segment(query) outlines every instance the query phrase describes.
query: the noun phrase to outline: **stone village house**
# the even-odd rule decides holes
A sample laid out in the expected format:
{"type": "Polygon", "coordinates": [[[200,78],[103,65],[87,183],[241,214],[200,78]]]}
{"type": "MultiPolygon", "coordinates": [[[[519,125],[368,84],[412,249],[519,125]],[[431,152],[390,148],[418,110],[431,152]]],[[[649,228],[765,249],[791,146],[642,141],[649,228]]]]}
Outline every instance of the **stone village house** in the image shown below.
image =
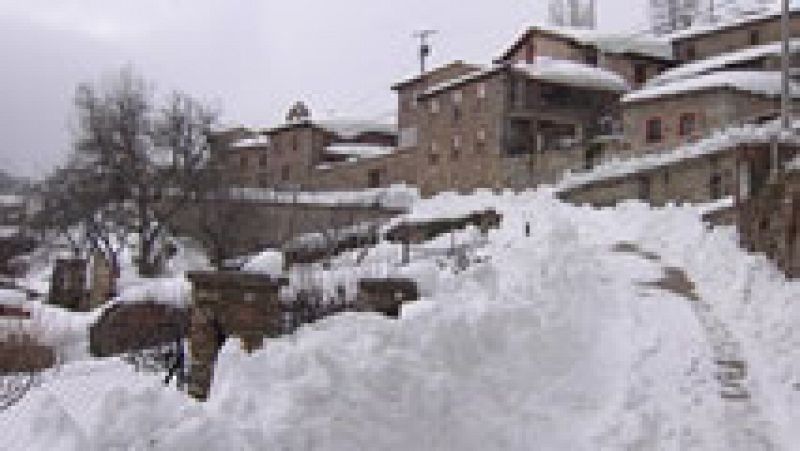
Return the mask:
{"type": "MultiPolygon", "coordinates": [[[[233,185],[306,190],[355,190],[404,182],[419,187],[424,196],[445,190],[468,191],[475,188],[520,188],[555,182],[567,171],[585,171],[609,159],[666,151],[728,126],[763,121],[774,115],[778,107],[773,70],[779,65],[777,36],[778,14],[764,14],[735,22],[686,30],[664,38],[601,33],[596,31],[534,26],[524,31],[488,68],[458,61],[394,84],[398,100],[398,120],[393,142],[388,133],[342,134],[334,124],[311,120],[309,110],[298,104],[287,117],[287,124],[260,132],[234,128],[215,135],[218,150],[222,148],[233,185]],[[719,71],[735,71],[720,76],[719,71]]],[[[793,29],[800,26],[800,15],[792,14],[793,29]]]]}

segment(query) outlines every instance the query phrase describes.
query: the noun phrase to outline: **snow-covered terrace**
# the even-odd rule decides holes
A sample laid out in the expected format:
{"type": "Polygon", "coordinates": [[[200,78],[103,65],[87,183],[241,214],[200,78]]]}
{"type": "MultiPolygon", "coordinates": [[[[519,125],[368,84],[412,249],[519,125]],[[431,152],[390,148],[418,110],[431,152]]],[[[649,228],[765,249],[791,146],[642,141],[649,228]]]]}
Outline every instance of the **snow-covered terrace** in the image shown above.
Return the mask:
{"type": "MultiPolygon", "coordinates": [[[[567,60],[556,59],[548,57],[537,57],[532,64],[522,63],[515,64],[510,67],[532,79],[582,88],[618,92],[627,92],[629,87],[626,81],[619,75],[605,69],[567,60]]],[[[435,85],[431,87],[422,93],[423,97],[434,95],[480,79],[505,69],[504,65],[496,64],[435,85]]]]}
{"type": "Polygon", "coordinates": [[[15,226],[0,225],[0,239],[10,238],[16,236],[19,232],[19,227],[15,226]]]}
{"type": "MultiPolygon", "coordinates": [[[[726,88],[766,96],[779,96],[781,91],[781,76],[780,72],[764,71],[723,71],[675,81],[667,84],[655,86],[648,86],[630,93],[622,98],[622,103],[631,103],[657,99],[665,97],[713,89],[726,88]]],[[[796,83],[792,82],[790,87],[794,98],[800,97],[800,91],[796,83]]]]}
{"type": "Polygon", "coordinates": [[[0,206],[22,206],[25,202],[23,196],[15,194],[0,194],[0,206]]]}
{"type": "MultiPolygon", "coordinates": [[[[669,152],[649,154],[639,157],[622,160],[612,160],[599,166],[588,172],[569,172],[555,187],[558,192],[568,191],[596,183],[623,177],[633,174],[675,164],[687,160],[724,151],[739,145],[746,144],[769,143],[775,137],[779,127],[778,122],[772,122],[766,125],[746,125],[719,131],[706,138],[694,143],[683,145],[669,152]]],[[[800,145],[800,136],[777,134],[778,142],[788,144],[800,145]]],[[[796,122],[795,127],[800,126],[800,122],[796,122]]]]}
{"type": "Polygon", "coordinates": [[[240,140],[233,143],[230,147],[239,149],[246,148],[262,148],[267,146],[270,144],[270,140],[269,136],[261,135],[261,134],[254,137],[246,138],[240,140]]]}
{"type": "Polygon", "coordinates": [[[417,189],[403,184],[399,184],[384,188],[378,188],[355,191],[281,191],[265,188],[232,188],[229,194],[232,199],[263,202],[264,203],[322,205],[335,206],[339,205],[378,206],[385,208],[407,209],[419,196],[417,189]]]}
{"type": "Polygon", "coordinates": [[[395,148],[391,146],[385,146],[363,143],[340,143],[328,146],[325,150],[325,153],[338,156],[353,157],[359,159],[366,159],[377,158],[391,154],[395,148]]]}
{"type": "MultiPolygon", "coordinates": [[[[781,53],[781,42],[774,42],[772,43],[749,47],[735,51],[718,55],[682,65],[666,71],[650,80],[646,86],[656,86],[704,74],[733,66],[749,63],[768,56],[779,56],[781,53]]],[[[794,53],[800,52],[800,39],[796,39],[791,42],[791,51],[794,53]]]]}

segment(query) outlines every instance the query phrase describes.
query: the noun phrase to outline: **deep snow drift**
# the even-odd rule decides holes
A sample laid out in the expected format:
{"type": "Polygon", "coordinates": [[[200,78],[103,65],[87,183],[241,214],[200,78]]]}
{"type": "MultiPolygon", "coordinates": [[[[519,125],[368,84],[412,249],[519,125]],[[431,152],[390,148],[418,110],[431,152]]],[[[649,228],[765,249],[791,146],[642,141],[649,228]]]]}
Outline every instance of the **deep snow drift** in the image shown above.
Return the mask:
{"type": "Polygon", "coordinates": [[[75,362],[52,372],[20,404],[0,414],[0,449],[331,449],[335,450],[640,449],[792,449],[800,428],[800,334],[794,326],[800,319],[800,284],[787,282],[762,257],[746,255],[738,247],[733,229],[709,230],[699,219],[699,207],[652,209],[635,203],[601,211],[561,204],[545,191],[521,194],[459,196],[448,194],[418,203],[410,216],[417,218],[454,215],[491,206],[505,215],[502,227],[483,239],[472,229],[415,248],[410,266],[401,268],[399,247],[382,243],[357,264],[355,255],[342,255],[327,273],[311,270],[293,276],[293,283],[330,286],[365,275],[404,274],[418,279],[425,299],[406,308],[397,322],[368,314],[344,314],[304,328],[292,336],[266,342],[265,349],[247,356],[231,341],[221,353],[209,402],[200,404],[115,360],[75,362]],[[748,376],[725,386],[717,378],[726,371],[717,361],[742,361],[748,376]],[[750,398],[724,399],[722,393],[734,389],[750,398]],[[525,222],[530,224],[530,237],[525,236],[525,222]]]}

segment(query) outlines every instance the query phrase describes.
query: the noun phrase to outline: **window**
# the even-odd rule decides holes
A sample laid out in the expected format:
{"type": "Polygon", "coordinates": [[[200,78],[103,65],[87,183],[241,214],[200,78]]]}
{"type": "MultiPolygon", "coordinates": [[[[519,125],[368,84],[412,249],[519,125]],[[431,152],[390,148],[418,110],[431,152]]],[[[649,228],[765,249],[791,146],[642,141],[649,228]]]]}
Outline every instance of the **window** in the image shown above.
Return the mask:
{"type": "Polygon", "coordinates": [[[240,158],[240,166],[244,168],[245,167],[247,166],[247,160],[246,156],[242,155],[240,158]]]}
{"type": "Polygon", "coordinates": [[[723,197],[722,180],[722,176],[718,173],[713,173],[710,178],[709,185],[710,195],[713,200],[717,200],[723,197]]]}
{"type": "Polygon", "coordinates": [[[288,165],[284,165],[281,169],[281,177],[283,181],[288,181],[290,178],[290,166],[288,165]]]}
{"type": "Polygon", "coordinates": [[[463,95],[461,90],[454,90],[452,94],[452,98],[453,102],[456,106],[461,104],[463,99],[463,95]]]}
{"type": "Polygon", "coordinates": [[[292,137],[292,147],[293,151],[297,151],[298,147],[298,138],[296,134],[293,134],[292,137]]]}
{"type": "Polygon", "coordinates": [[[457,105],[454,105],[453,110],[453,121],[455,122],[459,122],[462,116],[461,112],[461,108],[457,105]]]}
{"type": "Polygon", "coordinates": [[[259,165],[262,167],[264,167],[268,165],[267,155],[262,153],[259,157],[259,165]]]}
{"type": "Polygon", "coordinates": [[[535,59],[535,47],[534,43],[530,42],[526,47],[525,52],[525,62],[529,64],[533,64],[535,59]]]}
{"type": "Polygon", "coordinates": [[[432,98],[430,102],[430,106],[431,112],[435,114],[439,112],[439,102],[437,98],[432,98]]]}
{"type": "Polygon", "coordinates": [[[453,143],[453,148],[458,149],[461,147],[461,136],[459,135],[454,135],[452,145],[453,143]]]}
{"type": "Polygon", "coordinates": [[[696,59],[696,49],[694,45],[695,44],[689,44],[686,48],[685,55],[686,53],[686,59],[688,60],[692,60],[696,59]]]}
{"type": "Polygon", "coordinates": [[[486,98],[486,85],[483,81],[477,85],[477,98],[482,99],[486,98]]]}
{"type": "Polygon", "coordinates": [[[479,128],[476,134],[476,135],[478,142],[482,142],[481,143],[486,141],[486,130],[483,128],[479,128]]]}
{"type": "Polygon", "coordinates": [[[412,91],[410,94],[410,103],[411,109],[416,109],[418,106],[418,97],[419,93],[416,91],[412,91]]]}
{"type": "Polygon", "coordinates": [[[380,169],[373,169],[368,172],[368,188],[376,188],[380,187],[381,179],[381,173],[380,169]]]}
{"type": "Polygon", "coordinates": [[[647,68],[646,64],[642,63],[634,63],[634,82],[638,85],[645,83],[647,80],[647,68]]]}
{"type": "Polygon", "coordinates": [[[661,142],[662,138],[662,123],[660,118],[653,118],[646,121],[646,143],[656,143],[661,142]]]}
{"type": "Polygon", "coordinates": [[[458,148],[454,148],[451,152],[451,160],[455,161],[458,160],[460,154],[460,150],[458,148]]]}
{"type": "Polygon", "coordinates": [[[588,49],[585,60],[587,65],[596,66],[598,65],[598,50],[593,48],[589,49],[588,49]]]}
{"type": "Polygon", "coordinates": [[[751,30],[749,34],[749,44],[752,45],[759,45],[761,40],[760,37],[760,32],[757,30],[751,30]]]}
{"type": "Polygon", "coordinates": [[[433,154],[429,154],[429,161],[431,165],[435,165],[438,164],[439,159],[439,155],[437,154],[431,153],[433,154]]]}
{"type": "Polygon", "coordinates": [[[693,113],[682,113],[679,118],[679,136],[684,137],[690,137],[695,133],[696,129],[696,115],[693,113]]]}

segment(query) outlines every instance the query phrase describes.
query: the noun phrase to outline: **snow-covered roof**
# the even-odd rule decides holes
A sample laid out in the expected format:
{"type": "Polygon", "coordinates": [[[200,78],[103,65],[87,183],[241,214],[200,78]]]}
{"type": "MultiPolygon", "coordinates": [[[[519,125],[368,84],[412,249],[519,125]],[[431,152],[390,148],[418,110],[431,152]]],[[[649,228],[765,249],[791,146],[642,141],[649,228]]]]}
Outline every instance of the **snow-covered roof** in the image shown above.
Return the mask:
{"type": "Polygon", "coordinates": [[[583,88],[603,90],[617,92],[627,92],[629,88],[628,84],[623,77],[609,70],[572,61],[556,59],[545,57],[537,57],[533,64],[520,63],[513,67],[522,71],[531,78],[556,83],[564,84],[583,88]]]}
{"type": "Polygon", "coordinates": [[[14,194],[0,194],[0,206],[19,206],[24,204],[24,197],[20,195],[14,194]]]}
{"type": "Polygon", "coordinates": [[[377,158],[391,154],[395,148],[390,146],[382,146],[373,144],[351,143],[340,143],[328,146],[325,150],[325,153],[341,156],[355,157],[361,159],[377,158]]]}
{"type": "Polygon", "coordinates": [[[270,138],[266,135],[260,134],[254,137],[246,138],[239,140],[235,142],[230,146],[233,148],[245,148],[264,147],[270,145],[270,138]]]}
{"type": "MultiPolygon", "coordinates": [[[[646,86],[623,97],[622,102],[629,103],[652,100],[668,96],[719,88],[727,88],[759,95],[770,96],[779,96],[781,91],[781,76],[780,72],[764,71],[724,71],[701,75],[696,77],[684,79],[658,86],[646,86]]],[[[800,92],[796,84],[792,83],[790,87],[795,98],[800,92]]]]}
{"type": "MultiPolygon", "coordinates": [[[[605,69],[569,60],[556,59],[548,57],[536,57],[533,64],[519,63],[509,67],[526,75],[532,79],[589,89],[605,90],[616,92],[626,92],[630,89],[624,78],[617,74],[605,69]]],[[[504,69],[507,65],[497,64],[492,66],[479,69],[460,77],[449,80],[433,86],[423,92],[421,96],[430,96],[482,78],[504,69]]]]}
{"type": "MultiPolygon", "coordinates": [[[[733,28],[757,21],[773,19],[781,15],[780,7],[775,5],[762,12],[737,17],[716,23],[705,23],[696,25],[689,28],[677,31],[666,36],[669,40],[674,42],[720,31],[730,28],[733,28]]],[[[796,6],[791,6],[791,12],[794,14],[800,11],[800,7],[796,6]]]]}
{"type": "Polygon", "coordinates": [[[784,168],[788,170],[795,171],[800,171],[800,155],[799,155],[797,156],[796,156],[792,159],[784,164],[784,168]]]}
{"type": "Polygon", "coordinates": [[[430,87],[421,93],[421,96],[428,96],[437,94],[450,89],[479,79],[498,71],[502,70],[503,66],[499,65],[495,65],[488,67],[480,67],[464,75],[450,79],[434,85],[430,87]]]}
{"type": "Polygon", "coordinates": [[[9,238],[18,235],[19,231],[19,227],[15,226],[0,225],[0,238],[9,238]]]}
{"type": "Polygon", "coordinates": [[[397,134],[397,127],[393,124],[374,121],[339,119],[314,121],[315,124],[321,128],[342,138],[351,139],[363,134],[368,133],[397,134]]]}
{"type": "MultiPolygon", "coordinates": [[[[751,62],[767,56],[777,55],[781,54],[781,42],[774,42],[772,43],[748,47],[735,51],[726,53],[684,64],[666,71],[649,81],[647,85],[661,85],[670,82],[700,75],[735,65],[751,62]]],[[[791,48],[793,52],[800,52],[800,39],[794,39],[791,44],[791,48]]]]}
{"type": "Polygon", "coordinates": [[[507,57],[530,33],[537,32],[558,36],[584,46],[592,46],[605,53],[620,54],[635,54],[659,59],[670,60],[674,59],[671,40],[651,34],[611,32],[585,28],[562,27],[537,24],[532,26],[508,48],[502,58],[507,57]]]}
{"type": "MultiPolygon", "coordinates": [[[[693,143],[682,145],[669,152],[654,153],[623,160],[613,160],[595,167],[591,172],[569,172],[556,187],[558,191],[568,191],[603,181],[615,179],[637,173],[675,164],[686,160],[720,152],[742,144],[769,143],[780,129],[779,121],[773,121],[765,125],[748,125],[733,127],[719,131],[706,138],[693,143]]],[[[800,144],[800,136],[779,134],[778,138],[780,142],[800,144]]],[[[795,127],[800,126],[800,122],[795,122],[795,127]]]]}

